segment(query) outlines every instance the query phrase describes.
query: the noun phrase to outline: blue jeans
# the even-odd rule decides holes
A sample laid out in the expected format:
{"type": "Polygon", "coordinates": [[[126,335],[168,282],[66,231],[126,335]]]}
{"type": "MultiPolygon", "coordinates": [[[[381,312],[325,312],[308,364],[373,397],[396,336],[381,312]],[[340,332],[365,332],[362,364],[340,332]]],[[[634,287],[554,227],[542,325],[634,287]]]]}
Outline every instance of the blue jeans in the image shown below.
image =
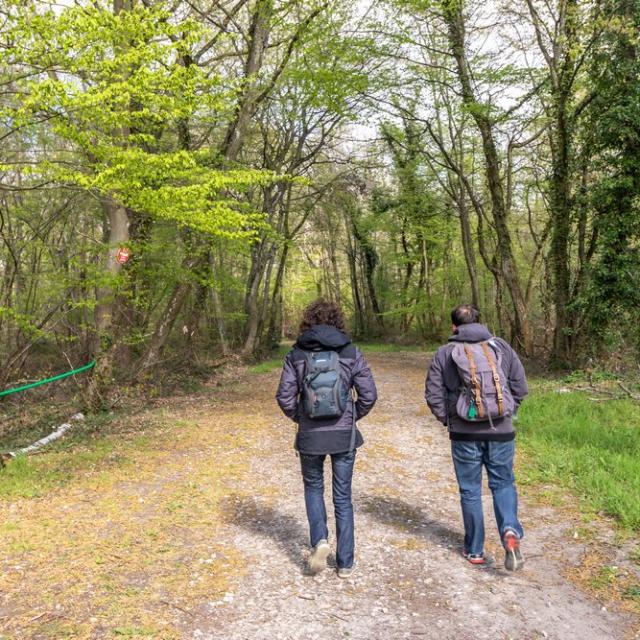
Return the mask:
{"type": "Polygon", "coordinates": [[[494,511],[501,541],[506,530],[512,530],[521,538],[525,535],[517,516],[517,495],[513,470],[513,464],[515,448],[515,441],[502,442],[494,441],[461,441],[451,440],[452,455],[459,488],[465,533],[464,542],[465,551],[472,554],[482,554],[485,534],[481,495],[482,491],[482,466],[486,468],[489,486],[493,496],[494,511]]]}
{"type": "MultiPolygon", "coordinates": [[[[355,451],[335,454],[331,454],[333,498],[336,524],[337,545],[336,558],[338,568],[354,566],[354,521],[351,486],[355,459],[355,451]]],[[[310,530],[310,542],[313,548],[321,539],[328,539],[327,516],[324,500],[324,462],[326,455],[310,455],[300,454],[301,465],[304,487],[306,509],[310,530]]]]}

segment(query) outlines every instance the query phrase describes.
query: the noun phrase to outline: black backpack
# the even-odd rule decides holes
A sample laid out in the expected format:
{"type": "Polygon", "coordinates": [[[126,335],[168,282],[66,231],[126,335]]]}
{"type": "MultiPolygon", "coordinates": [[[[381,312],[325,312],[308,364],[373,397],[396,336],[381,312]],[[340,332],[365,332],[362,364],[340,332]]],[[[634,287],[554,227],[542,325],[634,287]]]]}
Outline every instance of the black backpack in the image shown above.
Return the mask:
{"type": "Polygon", "coordinates": [[[337,351],[306,352],[306,370],[302,383],[301,398],[304,411],[307,416],[312,419],[325,419],[341,417],[347,406],[349,398],[349,392],[341,376],[341,367],[337,351]]]}

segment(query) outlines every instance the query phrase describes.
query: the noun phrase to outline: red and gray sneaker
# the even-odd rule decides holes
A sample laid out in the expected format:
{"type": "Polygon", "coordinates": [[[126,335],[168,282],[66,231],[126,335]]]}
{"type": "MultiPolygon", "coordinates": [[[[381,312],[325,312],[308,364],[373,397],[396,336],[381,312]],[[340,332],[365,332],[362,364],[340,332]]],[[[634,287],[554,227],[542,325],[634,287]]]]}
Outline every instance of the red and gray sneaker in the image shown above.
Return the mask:
{"type": "Polygon", "coordinates": [[[488,565],[488,560],[487,556],[483,553],[477,554],[473,554],[469,553],[466,549],[462,549],[462,556],[470,563],[474,565],[488,565]]]}
{"type": "Polygon", "coordinates": [[[525,561],[520,549],[520,540],[516,533],[511,530],[507,530],[503,537],[503,544],[505,551],[505,561],[504,566],[507,571],[516,571],[520,569],[524,566],[525,561]]]}

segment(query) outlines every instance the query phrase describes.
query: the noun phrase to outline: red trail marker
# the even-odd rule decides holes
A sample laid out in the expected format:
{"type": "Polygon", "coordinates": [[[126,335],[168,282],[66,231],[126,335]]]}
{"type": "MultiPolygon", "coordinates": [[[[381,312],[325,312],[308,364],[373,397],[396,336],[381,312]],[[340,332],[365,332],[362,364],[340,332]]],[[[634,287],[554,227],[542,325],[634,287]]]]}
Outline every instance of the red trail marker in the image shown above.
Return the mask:
{"type": "Polygon", "coordinates": [[[131,252],[128,248],[124,247],[120,247],[117,251],[116,256],[116,261],[121,264],[125,264],[129,260],[131,256],[131,252]]]}

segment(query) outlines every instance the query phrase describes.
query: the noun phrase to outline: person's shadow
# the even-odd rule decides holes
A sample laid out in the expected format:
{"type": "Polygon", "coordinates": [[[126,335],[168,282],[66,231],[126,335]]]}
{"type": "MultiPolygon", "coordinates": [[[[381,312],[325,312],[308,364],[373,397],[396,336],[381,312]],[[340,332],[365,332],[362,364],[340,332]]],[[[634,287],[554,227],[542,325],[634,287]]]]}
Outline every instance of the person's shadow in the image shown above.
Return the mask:
{"type": "MultiPolygon", "coordinates": [[[[299,567],[304,574],[307,570],[303,554],[308,548],[308,534],[299,519],[284,513],[249,496],[229,495],[223,503],[223,512],[226,521],[240,526],[261,537],[270,538],[295,566],[299,567]]],[[[428,540],[433,543],[453,546],[451,552],[457,554],[463,543],[463,536],[460,532],[432,518],[422,509],[403,500],[389,496],[372,494],[354,496],[356,509],[373,517],[382,524],[428,540]]],[[[356,530],[358,525],[356,517],[356,530]]]]}
{"type": "Polygon", "coordinates": [[[308,533],[297,518],[281,512],[277,509],[248,496],[232,495],[224,499],[223,512],[227,521],[233,524],[238,525],[259,536],[272,539],[277,546],[290,560],[294,564],[303,570],[306,566],[303,558],[304,552],[308,547],[308,533]]]}
{"type": "Polygon", "coordinates": [[[447,525],[432,518],[422,509],[401,499],[385,495],[365,494],[358,497],[359,510],[370,515],[384,525],[390,526],[418,537],[422,537],[436,544],[448,544],[455,547],[452,551],[458,553],[458,549],[462,549],[463,537],[461,532],[451,528],[447,525]]]}

